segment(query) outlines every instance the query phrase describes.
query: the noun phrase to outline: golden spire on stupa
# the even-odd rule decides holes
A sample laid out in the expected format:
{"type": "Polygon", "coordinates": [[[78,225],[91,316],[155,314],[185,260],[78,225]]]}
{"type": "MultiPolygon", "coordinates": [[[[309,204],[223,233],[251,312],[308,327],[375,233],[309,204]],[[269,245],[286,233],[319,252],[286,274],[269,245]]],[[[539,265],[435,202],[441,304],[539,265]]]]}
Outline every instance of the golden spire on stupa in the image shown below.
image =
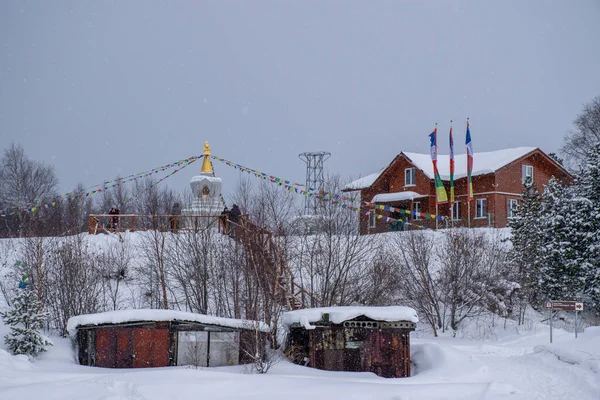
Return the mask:
{"type": "Polygon", "coordinates": [[[210,151],[210,147],[208,141],[206,141],[204,147],[204,153],[203,151],[204,158],[201,171],[203,173],[213,173],[212,167],[210,159],[211,152],[210,151]]]}

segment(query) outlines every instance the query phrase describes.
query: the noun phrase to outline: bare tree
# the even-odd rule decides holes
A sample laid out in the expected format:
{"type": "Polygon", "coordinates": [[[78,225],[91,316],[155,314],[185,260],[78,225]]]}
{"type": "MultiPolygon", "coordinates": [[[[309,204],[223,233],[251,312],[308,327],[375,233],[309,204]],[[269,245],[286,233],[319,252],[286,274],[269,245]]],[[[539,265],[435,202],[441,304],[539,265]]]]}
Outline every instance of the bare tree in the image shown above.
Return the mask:
{"type": "Polygon", "coordinates": [[[441,267],[439,283],[444,312],[448,311],[448,322],[451,329],[456,331],[463,320],[476,316],[486,309],[504,315],[506,311],[506,297],[511,295],[518,285],[507,278],[507,270],[506,251],[502,248],[499,238],[495,237],[490,238],[483,232],[477,230],[461,229],[452,229],[444,232],[444,239],[442,244],[438,249],[438,256],[441,267]]]}
{"type": "Polygon", "coordinates": [[[216,289],[211,282],[216,263],[215,259],[220,249],[215,242],[216,220],[212,223],[200,226],[198,230],[182,230],[176,235],[172,235],[173,249],[167,253],[170,273],[183,295],[186,309],[203,314],[209,313],[209,301],[212,291],[216,289]]]}
{"type": "Polygon", "coordinates": [[[88,248],[81,235],[75,235],[53,240],[51,249],[47,258],[46,301],[54,326],[60,330],[62,334],[66,335],[66,327],[68,319],[73,316],[98,312],[101,308],[101,296],[102,284],[96,261],[96,255],[88,248]]]}
{"type": "MultiPolygon", "coordinates": [[[[301,232],[292,247],[295,272],[298,281],[312,294],[313,306],[349,305],[358,303],[363,296],[359,291],[367,272],[364,266],[372,254],[381,250],[367,237],[359,235],[357,228],[357,214],[341,207],[341,199],[329,196],[321,198],[319,214],[310,218],[317,220],[316,229],[301,232]]],[[[338,175],[326,179],[325,192],[330,193],[338,193],[341,185],[338,175]]]]}
{"type": "Polygon", "coordinates": [[[568,164],[573,167],[578,167],[584,160],[589,159],[592,149],[594,149],[596,144],[600,143],[600,96],[593,98],[589,103],[584,105],[582,112],[578,115],[574,122],[574,127],[565,137],[561,151],[565,154],[568,164]]]}
{"type": "Polygon", "coordinates": [[[107,308],[114,310],[119,310],[123,295],[121,293],[122,285],[133,281],[132,270],[131,272],[132,254],[128,242],[124,241],[119,241],[97,256],[99,272],[103,279],[103,294],[107,299],[103,302],[108,306],[107,308]]]}
{"type": "Polygon", "coordinates": [[[22,208],[38,207],[45,200],[53,196],[58,182],[52,167],[43,164],[32,160],[27,157],[22,146],[13,143],[10,147],[6,149],[3,156],[0,160],[0,209],[6,210],[2,214],[10,214],[17,211],[13,216],[1,218],[3,223],[0,232],[3,236],[24,235],[43,235],[44,224],[40,222],[43,216],[38,213],[23,213],[17,212],[22,208]],[[31,224],[32,218],[37,223],[31,224]]]}
{"type": "Polygon", "coordinates": [[[167,237],[168,233],[160,229],[152,229],[144,233],[142,247],[142,251],[146,260],[145,271],[137,271],[147,277],[146,282],[147,292],[151,298],[151,306],[158,306],[158,308],[169,309],[167,281],[167,269],[168,265],[166,261],[168,256],[167,253],[167,237]],[[158,300],[157,304],[154,303],[154,299],[158,300]]]}
{"type": "Polygon", "coordinates": [[[429,232],[417,231],[409,231],[397,234],[394,241],[395,249],[400,255],[398,262],[400,277],[399,293],[403,302],[415,309],[419,314],[424,316],[431,327],[435,336],[437,336],[437,329],[443,328],[440,293],[438,287],[437,270],[435,265],[434,238],[429,232]]]}

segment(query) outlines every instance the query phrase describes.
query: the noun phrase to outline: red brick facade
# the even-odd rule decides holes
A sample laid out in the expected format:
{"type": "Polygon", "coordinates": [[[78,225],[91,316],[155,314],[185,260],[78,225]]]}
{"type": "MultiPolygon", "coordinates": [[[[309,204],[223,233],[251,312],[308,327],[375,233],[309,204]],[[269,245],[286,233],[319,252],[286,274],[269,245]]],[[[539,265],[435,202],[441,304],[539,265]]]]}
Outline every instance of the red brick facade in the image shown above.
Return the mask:
{"type": "MultiPolygon", "coordinates": [[[[535,149],[522,157],[511,162],[491,173],[473,176],[473,186],[474,198],[470,203],[470,227],[507,227],[510,200],[519,200],[523,189],[523,166],[533,167],[533,180],[538,191],[542,194],[544,186],[553,175],[564,184],[572,184],[573,178],[567,171],[539,149],[535,149]],[[486,200],[486,210],[480,209],[480,215],[477,214],[481,198],[486,200]]],[[[401,152],[368,188],[361,188],[361,199],[370,203],[376,194],[411,191],[425,196],[397,202],[377,203],[415,211],[415,203],[419,203],[421,213],[435,214],[435,193],[434,182],[406,156],[401,152]],[[405,169],[416,167],[415,185],[405,185],[405,169]]],[[[363,213],[361,213],[360,228],[361,234],[380,233],[418,225],[433,229],[436,227],[435,219],[397,214],[379,210],[375,213],[395,218],[404,218],[410,225],[395,224],[371,217],[365,213],[373,210],[373,206],[363,205],[363,213]]],[[[455,179],[455,201],[460,203],[460,219],[450,219],[449,204],[438,204],[438,215],[444,216],[444,220],[438,220],[438,228],[469,225],[466,178],[455,179]]],[[[444,181],[445,187],[449,197],[449,181],[444,181]]]]}

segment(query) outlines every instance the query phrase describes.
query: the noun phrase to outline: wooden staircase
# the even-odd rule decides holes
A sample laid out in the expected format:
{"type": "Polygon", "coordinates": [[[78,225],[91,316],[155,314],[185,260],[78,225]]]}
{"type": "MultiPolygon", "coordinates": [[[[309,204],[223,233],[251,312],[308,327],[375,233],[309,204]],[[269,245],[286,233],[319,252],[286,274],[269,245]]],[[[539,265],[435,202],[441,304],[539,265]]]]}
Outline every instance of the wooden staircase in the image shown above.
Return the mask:
{"type": "Polygon", "coordinates": [[[245,248],[250,264],[264,291],[270,293],[273,300],[287,310],[292,310],[310,307],[314,305],[313,297],[309,291],[295,281],[294,276],[287,263],[281,247],[273,236],[272,232],[255,224],[249,220],[248,216],[244,215],[237,224],[230,221],[230,231],[233,238],[245,248]]]}

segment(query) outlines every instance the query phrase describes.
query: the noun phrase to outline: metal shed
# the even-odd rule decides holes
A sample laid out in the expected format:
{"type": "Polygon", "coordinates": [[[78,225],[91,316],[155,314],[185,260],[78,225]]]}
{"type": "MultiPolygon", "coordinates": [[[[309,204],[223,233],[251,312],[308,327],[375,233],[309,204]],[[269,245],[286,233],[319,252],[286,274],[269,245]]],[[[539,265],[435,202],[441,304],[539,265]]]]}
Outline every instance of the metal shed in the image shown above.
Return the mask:
{"type": "Polygon", "coordinates": [[[372,372],[385,378],[406,377],[410,376],[410,332],[415,330],[418,319],[415,311],[408,307],[331,307],[292,311],[285,314],[283,320],[288,329],[288,338],[287,349],[293,362],[305,364],[316,369],[341,371],[372,372]]]}
{"type": "Polygon", "coordinates": [[[78,316],[70,319],[68,323],[68,331],[76,343],[78,362],[83,365],[113,368],[134,368],[191,365],[209,367],[242,364],[252,362],[251,355],[256,354],[256,347],[266,340],[267,324],[251,321],[223,318],[184,312],[165,310],[123,310],[111,312],[78,316]]]}

